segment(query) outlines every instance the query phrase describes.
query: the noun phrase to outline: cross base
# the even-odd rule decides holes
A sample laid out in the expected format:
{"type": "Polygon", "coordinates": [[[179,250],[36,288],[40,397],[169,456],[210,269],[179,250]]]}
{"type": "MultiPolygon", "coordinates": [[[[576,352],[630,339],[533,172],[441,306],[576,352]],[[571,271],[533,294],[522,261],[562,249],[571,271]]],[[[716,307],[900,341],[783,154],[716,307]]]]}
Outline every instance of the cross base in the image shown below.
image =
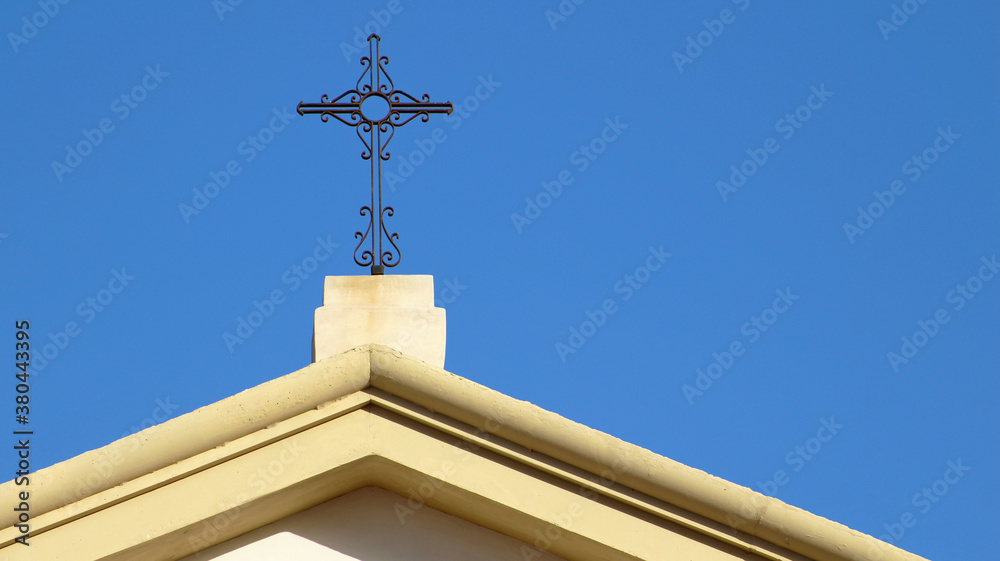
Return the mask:
{"type": "Polygon", "coordinates": [[[385,270],[385,266],[383,265],[374,265],[374,263],[371,267],[371,275],[375,276],[378,275],[384,275],[385,270]]]}

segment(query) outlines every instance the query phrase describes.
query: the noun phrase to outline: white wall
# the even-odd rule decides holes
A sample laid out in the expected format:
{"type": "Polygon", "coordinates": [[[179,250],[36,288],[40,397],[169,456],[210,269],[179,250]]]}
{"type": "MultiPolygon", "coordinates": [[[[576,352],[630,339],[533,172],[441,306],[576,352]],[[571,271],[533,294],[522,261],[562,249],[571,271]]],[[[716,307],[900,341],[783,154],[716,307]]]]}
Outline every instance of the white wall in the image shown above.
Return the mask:
{"type": "Polygon", "coordinates": [[[529,548],[519,541],[426,506],[413,510],[407,505],[407,499],[379,488],[367,487],[332,500],[186,558],[181,561],[351,561],[560,561],[561,558],[529,548]]]}

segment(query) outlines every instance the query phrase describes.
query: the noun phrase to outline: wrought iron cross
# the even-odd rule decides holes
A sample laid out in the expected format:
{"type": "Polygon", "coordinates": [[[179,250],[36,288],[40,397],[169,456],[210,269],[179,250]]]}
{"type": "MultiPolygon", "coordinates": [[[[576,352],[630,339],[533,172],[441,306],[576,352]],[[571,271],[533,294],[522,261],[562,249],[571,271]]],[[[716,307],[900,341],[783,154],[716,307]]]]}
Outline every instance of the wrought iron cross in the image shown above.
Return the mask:
{"type": "Polygon", "coordinates": [[[385,68],[389,58],[379,55],[379,35],[373,34],[368,37],[370,56],[361,58],[361,63],[365,68],[354,89],[347,91],[331,101],[328,95],[322,95],[320,103],[299,103],[297,110],[300,115],[319,114],[323,122],[327,122],[331,116],[350,126],[354,126],[365,147],[361,158],[371,161],[371,204],[362,206],[359,214],[370,217],[366,232],[356,232],[355,236],[359,241],[354,253],[355,262],[360,266],[371,266],[371,275],[383,275],[386,267],[397,266],[401,258],[400,250],[395,242],[399,234],[389,232],[384,223],[385,216],[393,217],[394,209],[390,206],[383,206],[381,184],[381,161],[390,159],[390,154],[386,149],[396,127],[404,125],[420,115],[422,122],[428,122],[430,113],[451,114],[453,107],[451,103],[431,103],[427,93],[419,100],[402,91],[396,89],[385,68]],[[370,237],[371,248],[361,251],[362,246],[370,237]],[[383,234],[391,246],[390,250],[383,248],[383,234]]]}

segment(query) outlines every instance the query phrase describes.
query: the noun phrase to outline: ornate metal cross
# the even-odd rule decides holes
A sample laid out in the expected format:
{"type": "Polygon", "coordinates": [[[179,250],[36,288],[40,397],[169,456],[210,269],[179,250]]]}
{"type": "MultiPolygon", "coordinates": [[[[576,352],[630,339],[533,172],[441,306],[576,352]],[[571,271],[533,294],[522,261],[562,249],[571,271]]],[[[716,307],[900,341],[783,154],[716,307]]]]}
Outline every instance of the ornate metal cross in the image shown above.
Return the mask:
{"type": "Polygon", "coordinates": [[[354,126],[365,147],[361,158],[371,161],[371,204],[362,206],[359,214],[370,217],[366,232],[356,232],[355,236],[359,241],[353,256],[359,266],[371,266],[371,275],[383,275],[386,267],[396,266],[400,261],[400,251],[395,241],[400,236],[387,230],[384,220],[386,216],[393,217],[394,209],[390,206],[383,207],[381,184],[381,161],[390,159],[390,154],[386,149],[396,127],[404,125],[420,115],[422,122],[428,122],[430,113],[451,114],[453,107],[451,103],[430,103],[429,95],[424,94],[420,100],[396,89],[385,68],[389,57],[379,56],[379,35],[373,34],[368,37],[370,56],[361,58],[361,63],[365,68],[354,89],[347,91],[331,101],[328,95],[322,95],[320,103],[299,103],[297,110],[300,115],[320,113],[322,122],[327,122],[331,116],[350,126],[354,126]],[[368,238],[372,247],[358,253],[368,238]],[[391,245],[390,249],[383,249],[383,234],[391,245]]]}

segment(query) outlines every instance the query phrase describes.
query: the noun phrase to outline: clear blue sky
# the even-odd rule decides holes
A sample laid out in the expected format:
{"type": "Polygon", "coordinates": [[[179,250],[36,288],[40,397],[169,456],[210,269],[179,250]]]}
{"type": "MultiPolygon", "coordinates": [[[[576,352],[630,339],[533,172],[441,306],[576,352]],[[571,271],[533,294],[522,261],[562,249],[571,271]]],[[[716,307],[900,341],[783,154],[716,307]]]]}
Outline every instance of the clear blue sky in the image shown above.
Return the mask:
{"type": "MultiPolygon", "coordinates": [[[[557,2],[245,2],[220,15],[210,0],[157,3],[70,1],[49,17],[35,0],[10,0],[0,6],[3,204],[0,208],[1,331],[9,363],[14,361],[14,321],[28,318],[36,351],[48,342],[51,359],[30,378],[35,467],[50,465],[117,439],[146,423],[188,412],[309,364],[313,311],[321,304],[323,275],[368,274],[353,263],[354,232],[364,226],[357,209],[367,200],[368,170],[356,133],[343,124],[293,115],[296,104],[352,88],[362,69],[351,44],[377,28],[396,86],[464,109],[398,129],[387,169],[399,176],[386,191],[403,256],[393,274],[432,274],[449,319],[448,370],[697,468],[752,488],[933,559],[994,559],[997,512],[1000,276],[991,260],[1000,253],[997,159],[1000,6],[993,2],[897,1],[836,2],[563,2],[564,17],[557,2]],[[275,289],[284,298],[242,344],[224,340],[275,289]],[[320,243],[340,245],[310,273],[297,274],[320,243]]],[[[8,407],[3,424],[14,428],[14,376],[0,388],[8,407]]],[[[0,459],[12,478],[13,454],[0,459]]]]}

